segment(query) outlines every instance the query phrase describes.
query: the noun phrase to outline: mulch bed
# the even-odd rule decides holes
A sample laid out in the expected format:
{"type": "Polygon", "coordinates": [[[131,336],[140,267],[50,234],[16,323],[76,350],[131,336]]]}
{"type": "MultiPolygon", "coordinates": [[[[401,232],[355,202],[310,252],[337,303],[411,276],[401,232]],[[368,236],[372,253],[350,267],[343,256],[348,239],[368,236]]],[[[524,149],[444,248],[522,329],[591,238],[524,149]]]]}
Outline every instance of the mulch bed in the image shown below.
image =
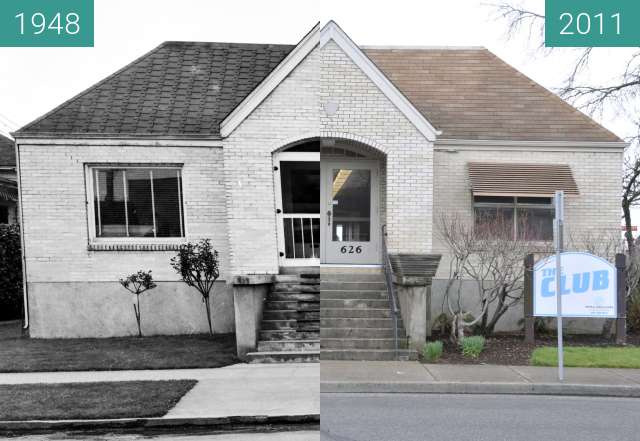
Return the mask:
{"type": "Polygon", "coordinates": [[[98,383],[40,384],[0,385],[0,421],[88,419],[104,419],[158,417],[164,416],[198,381],[192,380],[177,380],[175,381],[145,381],[98,383]]]}
{"type": "MultiPolygon", "coordinates": [[[[430,340],[442,340],[444,344],[443,356],[435,363],[450,364],[483,364],[506,365],[529,365],[532,352],[535,348],[543,346],[557,346],[557,335],[548,335],[536,336],[536,344],[525,344],[523,335],[503,334],[498,334],[487,339],[484,350],[477,359],[468,358],[463,356],[459,347],[449,341],[447,335],[441,338],[437,335],[433,335],[430,340]]],[[[613,342],[597,335],[564,335],[564,344],[568,346],[615,346],[613,342]]],[[[640,346],[640,334],[633,334],[627,336],[627,344],[640,346]]]]}
{"type": "Polygon", "coordinates": [[[190,368],[217,368],[241,362],[236,355],[236,343],[234,334],[219,334],[212,336],[207,334],[168,336],[76,339],[34,339],[18,336],[20,327],[16,331],[14,326],[0,326],[0,372],[33,372],[66,371],[165,369],[190,368]]]}

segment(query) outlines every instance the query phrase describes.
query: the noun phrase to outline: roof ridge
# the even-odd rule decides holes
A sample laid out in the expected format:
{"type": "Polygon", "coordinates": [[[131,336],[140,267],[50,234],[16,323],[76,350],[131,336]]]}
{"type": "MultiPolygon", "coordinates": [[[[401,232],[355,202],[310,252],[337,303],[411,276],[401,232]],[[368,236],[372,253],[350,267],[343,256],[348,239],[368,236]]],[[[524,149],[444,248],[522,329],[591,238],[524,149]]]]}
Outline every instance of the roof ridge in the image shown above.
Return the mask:
{"type": "Polygon", "coordinates": [[[485,46],[468,46],[460,45],[462,46],[450,45],[452,46],[446,45],[362,45],[359,47],[363,50],[453,50],[488,50],[485,46]]]}
{"type": "Polygon", "coordinates": [[[233,45],[235,46],[266,47],[264,46],[277,47],[286,47],[295,46],[295,44],[285,43],[266,43],[244,42],[218,41],[202,41],[180,40],[167,40],[162,43],[162,45],[177,45],[210,46],[218,45],[223,46],[233,45]]]}
{"type": "Polygon", "coordinates": [[[81,98],[90,92],[96,89],[108,81],[116,77],[132,67],[138,64],[149,57],[154,54],[167,45],[167,42],[164,42],[113,73],[72,97],[43,115],[27,124],[11,134],[13,136],[28,133],[28,129],[50,116],[67,106],[81,98]]]}

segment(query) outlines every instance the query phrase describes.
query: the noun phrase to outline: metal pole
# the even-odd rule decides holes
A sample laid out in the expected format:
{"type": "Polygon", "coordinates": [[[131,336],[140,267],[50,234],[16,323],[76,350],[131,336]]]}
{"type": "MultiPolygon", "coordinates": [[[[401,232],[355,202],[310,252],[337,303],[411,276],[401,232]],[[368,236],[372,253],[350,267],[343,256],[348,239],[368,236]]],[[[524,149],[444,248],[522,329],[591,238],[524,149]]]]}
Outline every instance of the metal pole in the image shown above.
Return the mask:
{"type": "Polygon", "coordinates": [[[564,377],[563,348],[563,334],[562,311],[562,306],[561,259],[561,255],[563,247],[563,230],[564,208],[564,191],[555,191],[555,226],[556,258],[556,286],[557,308],[557,328],[558,350],[558,376],[560,381],[563,381],[564,377]]]}

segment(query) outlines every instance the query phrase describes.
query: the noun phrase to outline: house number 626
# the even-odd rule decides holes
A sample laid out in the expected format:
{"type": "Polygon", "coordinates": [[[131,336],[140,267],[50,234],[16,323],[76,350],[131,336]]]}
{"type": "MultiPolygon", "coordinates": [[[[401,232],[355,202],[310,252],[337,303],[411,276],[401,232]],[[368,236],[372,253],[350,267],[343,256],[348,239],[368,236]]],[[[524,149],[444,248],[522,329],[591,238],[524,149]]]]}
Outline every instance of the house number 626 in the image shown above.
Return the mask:
{"type": "Polygon", "coordinates": [[[340,250],[342,254],[352,254],[356,253],[357,254],[361,254],[362,252],[362,246],[355,246],[355,248],[352,244],[351,246],[342,246],[340,250]]]}

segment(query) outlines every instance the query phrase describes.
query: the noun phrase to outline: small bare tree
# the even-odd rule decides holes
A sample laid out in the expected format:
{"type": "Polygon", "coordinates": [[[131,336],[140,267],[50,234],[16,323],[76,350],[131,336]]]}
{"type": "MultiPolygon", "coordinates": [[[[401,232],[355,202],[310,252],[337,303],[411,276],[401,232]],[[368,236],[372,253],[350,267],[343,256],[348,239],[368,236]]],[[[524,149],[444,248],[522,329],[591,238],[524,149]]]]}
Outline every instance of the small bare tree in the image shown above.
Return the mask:
{"type": "Polygon", "coordinates": [[[150,270],[146,272],[141,270],[136,273],[132,274],[125,278],[119,280],[120,284],[126,289],[133,294],[134,299],[133,306],[138,329],[138,336],[142,338],[141,325],[140,295],[147,291],[152,289],[157,286],[154,281],[150,270]]]}
{"type": "Polygon", "coordinates": [[[460,342],[464,337],[465,330],[475,326],[485,336],[493,333],[497,324],[507,311],[522,300],[525,269],[522,261],[527,254],[535,251],[542,254],[550,253],[550,247],[546,242],[537,240],[540,234],[527,229],[528,223],[524,217],[520,219],[517,235],[514,229],[513,217],[499,215],[476,223],[467,222],[455,215],[450,216],[444,215],[440,218],[439,233],[451,256],[449,270],[450,274],[445,291],[445,300],[449,314],[452,318],[452,340],[460,342]],[[475,285],[476,302],[472,310],[464,310],[463,299],[469,300],[470,293],[464,293],[465,279],[475,285]]]}
{"type": "Polygon", "coordinates": [[[210,296],[215,283],[219,276],[219,260],[217,250],[214,250],[209,239],[204,239],[197,243],[187,243],[180,246],[178,254],[171,261],[171,265],[180,275],[182,279],[188,286],[196,288],[201,295],[202,300],[205,305],[210,334],[213,335],[210,300],[210,296]]]}

